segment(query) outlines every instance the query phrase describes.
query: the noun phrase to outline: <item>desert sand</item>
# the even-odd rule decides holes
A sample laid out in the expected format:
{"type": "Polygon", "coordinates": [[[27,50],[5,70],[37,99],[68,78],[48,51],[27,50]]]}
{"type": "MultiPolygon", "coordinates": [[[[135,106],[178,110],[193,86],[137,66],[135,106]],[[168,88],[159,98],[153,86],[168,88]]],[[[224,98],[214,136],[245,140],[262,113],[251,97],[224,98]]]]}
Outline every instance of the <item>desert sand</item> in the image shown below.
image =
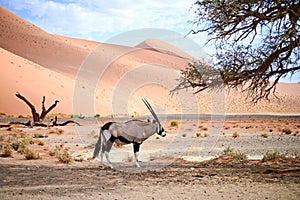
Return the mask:
{"type": "Polygon", "coordinates": [[[14,95],[18,92],[25,96],[39,109],[44,95],[46,98],[46,105],[50,106],[55,100],[61,101],[52,112],[52,116],[59,113],[62,117],[70,114],[86,116],[85,119],[73,118],[83,126],[47,127],[27,127],[16,125],[9,128],[0,128],[0,136],[1,148],[22,143],[38,157],[34,159],[26,159],[24,151],[12,150],[8,157],[0,157],[0,199],[138,199],[206,199],[299,199],[299,180],[300,83],[279,83],[276,92],[277,97],[273,96],[256,104],[250,103],[245,94],[238,90],[224,91],[220,93],[205,92],[194,95],[189,91],[182,91],[170,96],[170,90],[175,88],[181,72],[193,57],[166,42],[150,38],[134,46],[124,46],[61,36],[48,33],[36,26],[5,9],[0,6],[0,48],[1,70],[0,79],[1,89],[0,108],[1,124],[6,124],[11,121],[28,121],[17,117],[31,115],[29,108],[14,95]],[[110,155],[115,167],[111,169],[105,164],[100,164],[98,159],[90,160],[98,135],[99,127],[108,121],[121,120],[130,120],[128,116],[143,117],[149,113],[141,101],[142,97],[147,98],[160,115],[168,114],[170,119],[161,119],[168,135],[164,138],[154,135],[142,145],[140,154],[141,168],[136,169],[132,161],[132,149],[130,145],[119,147],[114,146],[110,155]],[[261,161],[264,155],[275,152],[292,157],[292,160],[283,160],[261,161]],[[60,146],[66,150],[70,163],[62,163],[54,153],[60,146]],[[222,153],[229,148],[248,157],[239,161],[222,153]],[[178,121],[178,127],[169,125],[172,120],[178,121]],[[101,118],[92,118],[96,114],[100,114],[101,118]],[[289,134],[282,130],[291,130],[289,134]],[[200,116],[190,115],[196,113],[200,116]]]}

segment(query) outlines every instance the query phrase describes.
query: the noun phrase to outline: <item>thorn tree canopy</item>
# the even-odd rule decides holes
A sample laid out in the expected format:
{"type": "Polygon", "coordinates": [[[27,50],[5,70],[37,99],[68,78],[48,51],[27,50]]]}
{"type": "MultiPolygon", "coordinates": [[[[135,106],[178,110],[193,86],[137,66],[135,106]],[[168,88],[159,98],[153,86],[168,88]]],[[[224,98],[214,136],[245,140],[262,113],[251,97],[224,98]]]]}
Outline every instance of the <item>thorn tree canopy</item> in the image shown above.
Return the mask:
{"type": "Polygon", "coordinates": [[[283,77],[291,76],[300,71],[300,0],[197,0],[193,6],[196,16],[193,22],[196,27],[195,30],[191,30],[189,34],[196,34],[202,32],[207,33],[209,38],[207,43],[212,42],[215,46],[216,50],[215,59],[213,70],[208,70],[208,65],[199,62],[191,63],[186,69],[182,71],[182,77],[179,84],[174,90],[190,87],[194,88],[196,93],[210,88],[214,89],[224,86],[231,88],[241,87],[243,91],[248,92],[248,96],[255,102],[263,98],[268,98],[271,92],[275,92],[278,81],[283,77]],[[214,82],[216,72],[223,80],[214,82]]]}

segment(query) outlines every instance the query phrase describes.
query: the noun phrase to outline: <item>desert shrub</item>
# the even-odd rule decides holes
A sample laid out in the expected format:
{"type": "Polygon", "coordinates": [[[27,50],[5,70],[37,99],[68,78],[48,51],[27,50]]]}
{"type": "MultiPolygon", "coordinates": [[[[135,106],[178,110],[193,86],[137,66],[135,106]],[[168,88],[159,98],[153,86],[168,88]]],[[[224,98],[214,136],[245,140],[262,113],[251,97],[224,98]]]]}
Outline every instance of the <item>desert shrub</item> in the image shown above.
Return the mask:
{"type": "Polygon", "coordinates": [[[4,135],[0,135],[0,141],[4,141],[5,139],[4,135]]]}
{"type": "Polygon", "coordinates": [[[35,133],[33,136],[33,138],[47,138],[48,136],[49,135],[39,133],[35,133]]]}
{"type": "Polygon", "coordinates": [[[48,133],[53,134],[55,134],[60,135],[64,133],[64,131],[65,130],[61,129],[55,128],[57,129],[53,129],[48,133]]]}
{"type": "Polygon", "coordinates": [[[178,121],[174,120],[170,122],[170,125],[173,127],[178,127],[179,124],[178,121]]]}
{"type": "Polygon", "coordinates": [[[61,145],[56,145],[55,154],[60,162],[67,164],[71,163],[72,162],[72,158],[70,152],[69,153],[69,148],[65,148],[63,144],[59,144],[61,145]]]}
{"type": "Polygon", "coordinates": [[[60,129],[57,129],[57,134],[60,135],[64,133],[64,130],[60,129]]]}
{"type": "Polygon", "coordinates": [[[283,128],[282,131],[284,134],[291,134],[293,132],[288,128],[283,128]]]}
{"type": "Polygon", "coordinates": [[[251,126],[246,126],[245,129],[250,129],[254,127],[250,125],[251,126]]]}
{"type": "Polygon", "coordinates": [[[18,150],[22,144],[22,142],[20,141],[15,141],[11,143],[11,147],[16,151],[18,151],[18,150]]]}
{"type": "Polygon", "coordinates": [[[209,136],[208,133],[204,133],[204,137],[208,137],[209,136]]]}
{"type": "Polygon", "coordinates": [[[239,137],[239,133],[235,132],[232,134],[233,139],[234,138],[235,138],[239,137]]]}
{"type": "Polygon", "coordinates": [[[239,152],[235,152],[233,148],[227,147],[228,148],[224,149],[223,154],[223,156],[229,156],[236,160],[240,161],[244,161],[247,160],[247,155],[238,151],[239,152]]]}
{"type": "Polygon", "coordinates": [[[183,132],[182,137],[186,137],[187,135],[188,134],[184,133],[183,132]]]}
{"type": "Polygon", "coordinates": [[[41,140],[36,140],[36,143],[41,146],[44,146],[45,144],[45,142],[41,140]]]}
{"type": "Polygon", "coordinates": [[[235,160],[242,161],[248,160],[247,159],[247,155],[241,152],[235,152],[232,156],[235,160]]]}
{"type": "Polygon", "coordinates": [[[12,150],[13,152],[11,145],[9,143],[1,142],[0,145],[0,157],[11,157],[12,155],[12,150]]]}
{"type": "Polygon", "coordinates": [[[50,156],[55,156],[56,155],[56,151],[54,150],[50,150],[49,153],[50,156]]]}
{"type": "Polygon", "coordinates": [[[299,164],[300,160],[300,155],[299,153],[295,153],[294,155],[289,156],[286,154],[280,154],[279,152],[275,151],[273,152],[267,152],[263,157],[262,161],[265,162],[298,162],[299,164]]]}
{"type": "Polygon", "coordinates": [[[19,142],[17,152],[21,154],[25,154],[26,147],[24,143],[23,142],[19,142]]]}
{"type": "Polygon", "coordinates": [[[223,150],[223,155],[226,156],[230,156],[233,152],[233,148],[227,147],[227,148],[223,150]]]}
{"type": "Polygon", "coordinates": [[[274,152],[268,152],[264,155],[262,160],[263,162],[267,162],[272,161],[270,162],[281,161],[285,161],[287,160],[287,156],[284,154],[280,154],[280,153],[276,151],[274,152]]]}
{"type": "Polygon", "coordinates": [[[261,137],[266,138],[268,138],[268,134],[267,133],[263,133],[262,132],[261,137]]]}
{"type": "Polygon", "coordinates": [[[95,114],[94,117],[96,118],[100,118],[100,114],[95,114]]]}
{"type": "Polygon", "coordinates": [[[201,133],[196,133],[196,137],[201,137],[202,136],[201,133]]]}
{"type": "Polygon", "coordinates": [[[27,137],[23,138],[23,141],[22,141],[24,145],[34,144],[34,140],[31,139],[33,138],[27,137]]]}
{"type": "Polygon", "coordinates": [[[39,153],[33,151],[27,148],[25,148],[24,153],[25,158],[28,160],[35,159],[39,159],[40,158],[39,153]]]}

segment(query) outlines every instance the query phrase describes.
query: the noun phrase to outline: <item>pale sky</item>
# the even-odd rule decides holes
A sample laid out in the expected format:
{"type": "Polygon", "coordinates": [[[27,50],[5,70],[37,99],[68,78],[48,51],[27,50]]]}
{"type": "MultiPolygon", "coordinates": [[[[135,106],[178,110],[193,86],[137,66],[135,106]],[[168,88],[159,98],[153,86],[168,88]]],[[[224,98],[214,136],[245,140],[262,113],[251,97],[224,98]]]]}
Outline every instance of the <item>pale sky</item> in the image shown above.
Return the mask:
{"type": "MultiPolygon", "coordinates": [[[[191,22],[195,16],[194,12],[191,8],[195,0],[108,0],[1,0],[0,5],[26,20],[48,32],[48,33],[80,38],[102,42],[109,40],[114,37],[132,30],[147,29],[164,29],[176,32],[185,36],[191,29],[195,28],[191,22]]],[[[212,55],[215,51],[213,45],[202,46],[206,43],[206,34],[200,34],[187,36],[200,46],[207,54],[212,55]]],[[[289,82],[298,82],[300,78],[300,74],[296,74],[292,79],[288,77],[283,80],[289,82]]]]}
{"type": "Polygon", "coordinates": [[[178,32],[184,35],[188,33],[192,28],[192,24],[187,22],[194,19],[194,14],[190,9],[195,0],[132,0],[44,0],[1,0],[0,5],[28,21],[50,33],[99,41],[104,41],[115,35],[132,30],[146,28],[160,28],[167,29],[178,32]]]}

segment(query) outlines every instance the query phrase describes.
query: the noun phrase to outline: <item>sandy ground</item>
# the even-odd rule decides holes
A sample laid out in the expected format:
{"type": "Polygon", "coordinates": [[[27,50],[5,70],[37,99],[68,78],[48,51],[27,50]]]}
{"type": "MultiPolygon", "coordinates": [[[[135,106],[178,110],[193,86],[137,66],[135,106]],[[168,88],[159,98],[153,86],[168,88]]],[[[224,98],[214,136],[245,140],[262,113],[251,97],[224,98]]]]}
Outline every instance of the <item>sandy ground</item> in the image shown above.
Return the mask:
{"type": "Polygon", "coordinates": [[[299,155],[300,129],[300,118],[242,119],[228,119],[222,122],[222,129],[214,135],[217,122],[209,120],[187,120],[179,121],[179,127],[171,127],[169,120],[163,122],[168,134],[165,138],[154,135],[142,144],[140,154],[141,168],[137,169],[132,161],[132,145],[120,147],[114,146],[110,154],[115,169],[110,169],[104,164],[100,164],[98,160],[85,160],[91,156],[98,133],[98,127],[108,120],[79,120],[84,126],[78,127],[70,126],[55,128],[25,128],[17,127],[11,130],[3,127],[0,131],[2,137],[11,137],[26,133],[35,143],[27,146],[39,154],[41,159],[33,160],[26,160],[23,155],[14,151],[12,157],[0,158],[0,199],[138,199],[293,199],[299,199],[300,167],[300,162],[266,162],[251,159],[261,157],[267,152],[277,151],[289,155],[299,155]],[[69,164],[61,164],[56,157],[48,155],[56,146],[62,144],[68,148],[72,157],[81,156],[83,162],[73,161],[69,164]],[[245,161],[237,161],[228,156],[220,157],[226,147],[231,147],[236,151],[246,154],[249,159],[245,161]],[[288,134],[281,133],[283,128],[289,128],[292,132],[288,134]],[[43,141],[44,145],[39,145],[38,141],[43,141]],[[42,135],[38,139],[36,135],[42,135]],[[238,135],[235,139],[233,135],[238,135]],[[208,159],[212,157],[216,159],[208,159]]]}

